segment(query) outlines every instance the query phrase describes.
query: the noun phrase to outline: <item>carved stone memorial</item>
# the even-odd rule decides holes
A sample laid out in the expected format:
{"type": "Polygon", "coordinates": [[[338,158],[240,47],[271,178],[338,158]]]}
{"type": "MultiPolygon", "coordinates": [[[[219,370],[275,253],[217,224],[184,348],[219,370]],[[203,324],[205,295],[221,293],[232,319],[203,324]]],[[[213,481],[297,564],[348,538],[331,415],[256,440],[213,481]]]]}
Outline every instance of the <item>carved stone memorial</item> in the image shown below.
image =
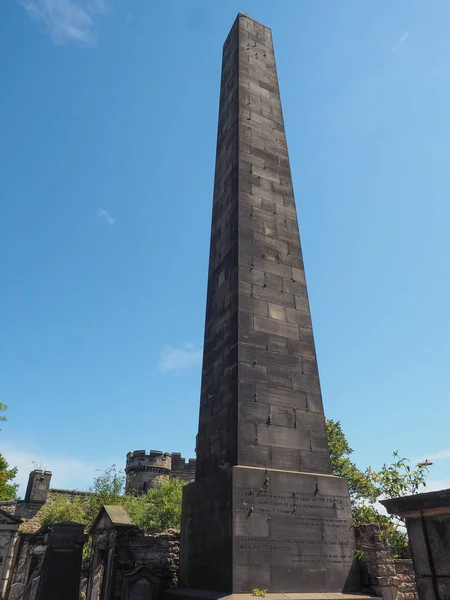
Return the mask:
{"type": "Polygon", "coordinates": [[[83,544],[87,541],[88,536],[84,534],[84,524],[69,522],[55,523],[47,534],[47,549],[39,582],[37,589],[36,600],[79,600],[79,594],[83,544]]]}
{"type": "Polygon", "coordinates": [[[267,27],[240,13],[224,44],[223,54],[204,345],[199,424],[197,440],[196,481],[184,487],[180,564],[181,587],[228,593],[247,593],[256,587],[275,592],[341,592],[355,589],[354,542],[347,480],[332,476],[310,313],[271,32],[267,27]]]}

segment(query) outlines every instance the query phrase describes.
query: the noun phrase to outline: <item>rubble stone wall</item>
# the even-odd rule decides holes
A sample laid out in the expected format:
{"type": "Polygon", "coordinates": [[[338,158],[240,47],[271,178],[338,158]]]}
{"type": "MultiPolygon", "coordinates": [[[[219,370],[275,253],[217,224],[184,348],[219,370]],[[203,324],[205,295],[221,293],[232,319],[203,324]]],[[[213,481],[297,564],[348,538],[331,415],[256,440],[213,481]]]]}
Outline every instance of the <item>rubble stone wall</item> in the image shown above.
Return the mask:
{"type": "Polygon", "coordinates": [[[418,600],[413,563],[411,559],[394,559],[384,536],[382,528],[376,525],[362,525],[355,528],[356,543],[363,587],[365,592],[373,595],[390,598],[396,597],[397,600],[418,600]]]}

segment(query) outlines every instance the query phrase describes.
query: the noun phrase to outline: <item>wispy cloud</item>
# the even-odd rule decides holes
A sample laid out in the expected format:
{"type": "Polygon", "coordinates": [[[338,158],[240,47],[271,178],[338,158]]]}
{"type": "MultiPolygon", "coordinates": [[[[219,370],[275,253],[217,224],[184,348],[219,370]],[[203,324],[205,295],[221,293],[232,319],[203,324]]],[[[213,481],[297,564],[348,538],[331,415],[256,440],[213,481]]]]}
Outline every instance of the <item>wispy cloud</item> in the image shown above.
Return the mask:
{"type": "Polygon", "coordinates": [[[99,208],[98,215],[99,217],[104,219],[111,225],[113,225],[115,221],[115,217],[114,219],[110,214],[108,210],[101,208],[100,210],[99,208]]]}
{"type": "Polygon", "coordinates": [[[162,349],[160,355],[160,360],[158,366],[159,370],[166,372],[173,371],[179,371],[188,369],[189,367],[201,364],[202,356],[202,349],[193,344],[186,344],[181,347],[175,348],[169,345],[165,345],[162,349]]]}
{"type": "Polygon", "coordinates": [[[93,482],[94,478],[103,470],[115,463],[119,469],[123,466],[123,458],[119,460],[105,460],[105,464],[81,460],[73,456],[42,452],[38,449],[29,450],[6,444],[2,448],[2,453],[10,466],[18,467],[18,474],[15,481],[20,484],[19,494],[23,497],[28,480],[29,473],[36,468],[41,468],[52,472],[51,487],[56,488],[74,490],[87,490],[93,482]]]}
{"type": "Polygon", "coordinates": [[[83,46],[92,47],[96,45],[97,37],[94,20],[96,15],[106,13],[106,0],[18,0],[30,17],[43,24],[51,39],[55,45],[66,45],[70,43],[76,43],[83,46]]]}
{"type": "Polygon", "coordinates": [[[444,479],[429,481],[426,486],[419,491],[423,492],[426,492],[437,491],[445,489],[450,489],[450,478],[445,478],[447,479],[444,479]]]}
{"type": "Polygon", "coordinates": [[[395,51],[405,44],[408,38],[409,34],[408,32],[404,32],[401,36],[396,44],[396,45],[393,46],[392,50],[395,51]]]}
{"type": "Polygon", "coordinates": [[[421,457],[418,459],[414,460],[414,462],[421,462],[425,460],[430,460],[428,461],[434,462],[446,460],[450,460],[450,450],[442,450],[435,453],[430,454],[426,456],[421,457]]]}

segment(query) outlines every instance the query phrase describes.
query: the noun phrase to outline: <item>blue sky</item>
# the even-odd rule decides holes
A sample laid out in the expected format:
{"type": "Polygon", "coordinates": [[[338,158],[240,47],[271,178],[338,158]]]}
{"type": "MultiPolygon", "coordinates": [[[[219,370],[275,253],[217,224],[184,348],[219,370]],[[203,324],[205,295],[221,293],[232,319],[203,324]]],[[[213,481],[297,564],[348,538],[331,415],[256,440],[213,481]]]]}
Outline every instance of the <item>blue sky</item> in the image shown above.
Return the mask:
{"type": "Polygon", "coordinates": [[[450,320],[449,310],[450,70],[449,3],[441,0],[431,3],[266,1],[164,0],[5,0],[0,6],[0,284],[0,400],[9,404],[9,419],[0,435],[0,451],[20,469],[21,482],[36,463],[54,471],[54,486],[81,488],[89,484],[95,472],[115,462],[122,467],[129,449],[161,449],[193,456],[197,423],[222,42],[238,11],[247,12],[273,31],[326,414],[341,421],[361,467],[382,465],[395,449],[412,458],[430,457],[436,462],[430,477],[435,487],[450,486],[449,401],[450,320]]]}

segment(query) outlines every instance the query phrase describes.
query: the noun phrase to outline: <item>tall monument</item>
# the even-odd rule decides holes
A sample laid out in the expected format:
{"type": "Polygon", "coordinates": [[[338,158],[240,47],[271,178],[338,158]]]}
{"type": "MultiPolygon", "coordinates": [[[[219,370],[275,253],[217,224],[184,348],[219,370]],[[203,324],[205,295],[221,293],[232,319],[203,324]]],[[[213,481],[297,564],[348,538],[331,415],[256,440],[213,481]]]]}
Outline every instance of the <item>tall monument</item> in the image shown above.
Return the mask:
{"type": "Polygon", "coordinates": [[[183,501],[180,586],[227,593],[249,592],[256,587],[275,592],[341,592],[352,588],[354,545],[347,480],[332,476],[311,321],[271,33],[270,29],[240,13],[224,43],[212,222],[199,425],[197,443],[196,481],[185,487],[183,501]]]}

